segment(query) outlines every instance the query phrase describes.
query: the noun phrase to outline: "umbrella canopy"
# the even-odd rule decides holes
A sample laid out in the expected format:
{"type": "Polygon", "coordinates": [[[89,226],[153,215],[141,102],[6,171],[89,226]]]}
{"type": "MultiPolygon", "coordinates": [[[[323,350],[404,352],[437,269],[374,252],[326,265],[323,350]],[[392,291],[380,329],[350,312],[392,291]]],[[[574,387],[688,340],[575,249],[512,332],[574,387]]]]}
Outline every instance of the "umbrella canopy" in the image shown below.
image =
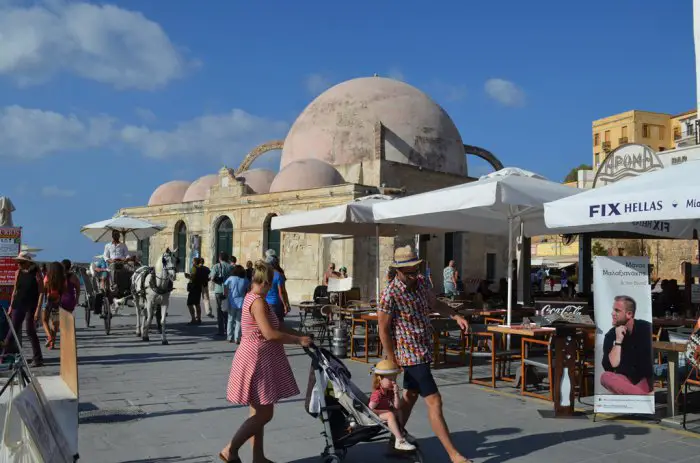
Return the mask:
{"type": "Polygon", "coordinates": [[[392,197],[384,195],[370,195],[345,204],[304,212],[295,213],[273,217],[271,223],[271,229],[291,232],[312,233],[336,236],[394,236],[401,234],[411,234],[426,233],[442,229],[437,227],[425,226],[405,226],[394,224],[379,224],[374,221],[373,206],[382,203],[395,201],[392,197]]]}
{"type": "Polygon", "coordinates": [[[675,238],[693,238],[693,229],[700,229],[700,195],[697,187],[700,176],[700,162],[687,162],[680,165],[669,167],[594,189],[589,190],[573,196],[546,203],[543,208],[546,226],[559,229],[574,228],[578,231],[599,231],[607,229],[616,224],[627,224],[626,230],[630,230],[630,225],[637,229],[631,231],[675,238]]]}
{"type": "Polygon", "coordinates": [[[522,218],[525,236],[533,236],[547,233],[544,223],[542,209],[544,203],[581,192],[581,190],[550,181],[534,173],[516,168],[506,168],[481,178],[477,181],[415,195],[393,201],[376,204],[373,209],[375,220],[381,223],[390,223],[419,226],[439,223],[441,228],[454,230],[506,236],[512,231],[508,219],[522,218]]]}
{"type": "Polygon", "coordinates": [[[21,247],[21,251],[25,251],[31,253],[37,253],[43,250],[43,248],[40,248],[25,244],[22,244],[21,247]]]}
{"type": "Polygon", "coordinates": [[[88,237],[94,242],[109,242],[112,240],[111,235],[112,231],[116,230],[123,234],[125,240],[142,240],[147,238],[164,229],[165,227],[140,219],[124,216],[118,217],[86,225],[81,228],[81,233],[88,237]]]}
{"type": "Polygon", "coordinates": [[[505,168],[491,174],[481,177],[478,181],[459,185],[412,196],[389,202],[376,204],[373,208],[375,219],[379,222],[420,226],[435,223],[454,230],[508,236],[508,301],[507,324],[511,324],[513,283],[512,279],[513,229],[515,221],[521,223],[524,236],[533,236],[547,233],[543,217],[543,203],[579,193],[581,190],[550,181],[540,175],[518,168],[505,168]]]}

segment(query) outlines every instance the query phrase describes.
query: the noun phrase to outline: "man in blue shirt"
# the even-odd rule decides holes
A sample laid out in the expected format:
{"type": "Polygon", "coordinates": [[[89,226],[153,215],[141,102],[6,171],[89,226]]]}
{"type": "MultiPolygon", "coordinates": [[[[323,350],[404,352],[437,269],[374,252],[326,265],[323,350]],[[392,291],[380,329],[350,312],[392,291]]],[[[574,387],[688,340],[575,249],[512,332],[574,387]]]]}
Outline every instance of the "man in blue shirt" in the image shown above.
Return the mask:
{"type": "MultiPolygon", "coordinates": [[[[215,264],[212,270],[212,279],[214,286],[214,291],[217,310],[217,334],[220,336],[226,336],[227,318],[227,313],[222,311],[222,301],[224,298],[224,283],[232,273],[233,266],[229,261],[229,255],[225,252],[221,252],[219,255],[219,260],[217,264],[215,264]]],[[[235,255],[232,259],[234,266],[237,260],[236,261],[235,255]]]]}

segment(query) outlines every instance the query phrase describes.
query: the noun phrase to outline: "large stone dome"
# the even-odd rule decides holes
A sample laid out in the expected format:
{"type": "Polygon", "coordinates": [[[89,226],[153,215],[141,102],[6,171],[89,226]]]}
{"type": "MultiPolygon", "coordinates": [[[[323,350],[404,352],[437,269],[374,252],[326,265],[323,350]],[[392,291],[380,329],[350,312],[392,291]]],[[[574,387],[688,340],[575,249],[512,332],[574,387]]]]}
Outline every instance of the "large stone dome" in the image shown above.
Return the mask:
{"type": "Polygon", "coordinates": [[[201,201],[208,198],[210,188],[218,183],[219,176],[216,174],[211,174],[199,178],[190,185],[185,194],[181,202],[201,201]]]}
{"type": "Polygon", "coordinates": [[[447,173],[466,175],[466,162],[462,139],[452,120],[444,110],[423,92],[403,82],[381,77],[367,77],[346,81],[331,88],[316,98],[298,117],[285,139],[280,166],[281,170],[297,160],[313,158],[335,165],[351,164],[375,158],[377,142],[375,124],[380,121],[384,126],[384,152],[387,160],[421,167],[447,173]]]}
{"type": "Polygon", "coordinates": [[[174,180],[163,184],[154,190],[148,202],[148,206],[153,206],[169,204],[174,204],[182,202],[184,196],[187,190],[190,186],[192,182],[186,181],[174,180]]]}
{"type": "Polygon", "coordinates": [[[237,179],[245,184],[252,189],[255,194],[264,194],[269,192],[272,183],[275,177],[276,173],[267,169],[251,169],[240,173],[237,177],[237,179]]]}
{"type": "Polygon", "coordinates": [[[315,159],[304,159],[291,163],[281,170],[276,176],[270,188],[271,193],[278,192],[318,188],[341,184],[345,182],[341,174],[332,166],[322,161],[315,159]]]}

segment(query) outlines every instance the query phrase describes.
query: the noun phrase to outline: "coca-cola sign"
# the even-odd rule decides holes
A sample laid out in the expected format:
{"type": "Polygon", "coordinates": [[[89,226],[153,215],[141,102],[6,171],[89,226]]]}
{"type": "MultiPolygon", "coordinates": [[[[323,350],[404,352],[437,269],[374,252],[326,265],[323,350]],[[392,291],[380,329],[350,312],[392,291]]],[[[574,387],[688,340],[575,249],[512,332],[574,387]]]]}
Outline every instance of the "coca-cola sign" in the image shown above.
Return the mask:
{"type": "Polygon", "coordinates": [[[574,300],[535,300],[535,309],[539,311],[542,316],[555,314],[559,315],[563,314],[588,315],[590,311],[590,307],[586,301],[574,300]]]}

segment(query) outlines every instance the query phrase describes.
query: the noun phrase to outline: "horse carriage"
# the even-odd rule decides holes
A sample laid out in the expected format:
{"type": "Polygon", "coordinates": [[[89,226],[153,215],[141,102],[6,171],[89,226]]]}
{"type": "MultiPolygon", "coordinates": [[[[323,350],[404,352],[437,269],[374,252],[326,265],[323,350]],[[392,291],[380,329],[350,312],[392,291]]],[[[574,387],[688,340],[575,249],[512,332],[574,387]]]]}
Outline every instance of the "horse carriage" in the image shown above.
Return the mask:
{"type": "MultiPolygon", "coordinates": [[[[176,250],[166,249],[152,267],[138,265],[134,259],[118,262],[112,262],[106,270],[103,264],[96,268],[94,264],[82,275],[86,290],[86,321],[89,328],[89,313],[100,314],[104,321],[106,334],[110,333],[112,316],[118,312],[119,308],[133,301],[136,311],[136,334],[145,341],[149,340],[148,333],[153,317],[157,313],[158,330],[161,335],[162,344],[168,344],[165,331],[165,322],[170,295],[173,290],[173,283],[176,279],[178,258],[176,250]],[[104,288],[95,273],[108,272],[110,284],[108,288],[104,288]]],[[[83,226],[80,232],[95,242],[109,242],[115,231],[124,239],[143,240],[162,230],[165,227],[125,215],[83,226]]]]}

